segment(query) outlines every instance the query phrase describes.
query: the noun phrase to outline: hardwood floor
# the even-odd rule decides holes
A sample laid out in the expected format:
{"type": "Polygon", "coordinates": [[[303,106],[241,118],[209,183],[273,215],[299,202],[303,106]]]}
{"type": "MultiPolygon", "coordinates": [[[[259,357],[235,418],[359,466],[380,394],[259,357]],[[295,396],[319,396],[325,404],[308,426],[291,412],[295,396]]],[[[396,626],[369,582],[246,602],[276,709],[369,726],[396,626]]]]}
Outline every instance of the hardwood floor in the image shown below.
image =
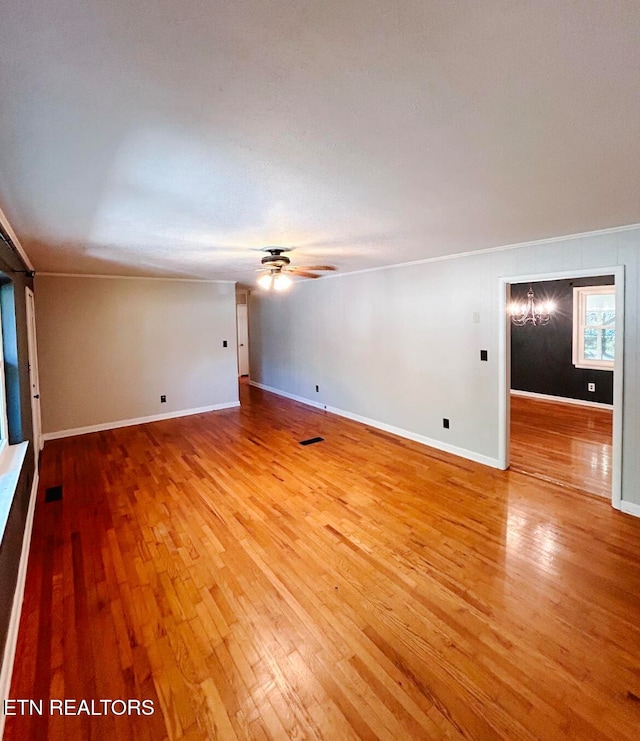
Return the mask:
{"type": "Polygon", "coordinates": [[[541,478],[611,499],[612,475],[612,410],[572,405],[511,395],[511,468],[541,478]]]}
{"type": "Polygon", "coordinates": [[[638,739],[640,724],[640,520],[613,510],[606,502],[517,473],[496,471],[245,386],[242,407],[46,443],[11,698],[43,699],[45,713],[7,718],[6,739],[253,739],[537,739],[638,739]],[[151,701],[157,711],[152,715],[51,715],[46,712],[50,699],[151,701]],[[45,487],[63,484],[62,501],[43,503],[45,487]],[[304,447],[299,441],[317,436],[325,441],[304,447]]]}

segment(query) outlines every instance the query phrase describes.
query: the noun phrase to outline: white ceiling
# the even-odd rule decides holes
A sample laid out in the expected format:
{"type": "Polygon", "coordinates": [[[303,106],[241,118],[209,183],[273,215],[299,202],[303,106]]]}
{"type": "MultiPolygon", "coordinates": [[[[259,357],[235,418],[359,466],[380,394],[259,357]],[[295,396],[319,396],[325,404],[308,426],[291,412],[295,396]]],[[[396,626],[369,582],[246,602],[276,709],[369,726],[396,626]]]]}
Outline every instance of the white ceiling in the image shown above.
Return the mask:
{"type": "Polygon", "coordinates": [[[640,222],[640,2],[636,0],[440,0],[134,0],[49,0],[42,2],[3,0],[0,28],[0,204],[38,271],[193,277],[253,281],[264,245],[296,246],[295,263],[329,262],[347,271],[640,222]]]}

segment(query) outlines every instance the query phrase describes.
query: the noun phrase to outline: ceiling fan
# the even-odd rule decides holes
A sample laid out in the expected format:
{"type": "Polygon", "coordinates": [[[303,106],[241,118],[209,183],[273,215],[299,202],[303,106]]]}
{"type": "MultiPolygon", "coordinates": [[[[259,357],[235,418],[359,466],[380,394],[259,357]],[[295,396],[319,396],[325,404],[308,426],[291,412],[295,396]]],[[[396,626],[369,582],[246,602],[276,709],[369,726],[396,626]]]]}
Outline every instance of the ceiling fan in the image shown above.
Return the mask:
{"type": "Polygon", "coordinates": [[[263,267],[257,270],[263,274],[258,279],[259,285],[266,289],[284,290],[291,285],[290,275],[308,278],[319,278],[315,271],[332,271],[337,268],[330,265],[294,266],[290,264],[291,260],[283,253],[291,251],[291,248],[274,248],[270,247],[262,250],[270,254],[264,256],[261,261],[263,267]]]}

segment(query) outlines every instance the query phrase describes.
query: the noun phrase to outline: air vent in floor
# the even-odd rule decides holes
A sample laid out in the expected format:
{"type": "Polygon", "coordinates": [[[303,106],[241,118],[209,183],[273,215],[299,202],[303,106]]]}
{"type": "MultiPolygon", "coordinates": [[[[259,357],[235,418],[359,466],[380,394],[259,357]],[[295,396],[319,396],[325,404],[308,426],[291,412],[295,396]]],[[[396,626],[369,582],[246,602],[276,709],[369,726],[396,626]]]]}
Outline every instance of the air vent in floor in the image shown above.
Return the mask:
{"type": "Polygon", "coordinates": [[[62,485],[49,487],[45,491],[45,503],[51,502],[58,501],[62,499],[62,485]]]}
{"type": "Polygon", "coordinates": [[[304,446],[313,444],[324,441],[324,438],[320,437],[315,437],[313,438],[301,441],[300,440],[300,444],[304,446]]]}

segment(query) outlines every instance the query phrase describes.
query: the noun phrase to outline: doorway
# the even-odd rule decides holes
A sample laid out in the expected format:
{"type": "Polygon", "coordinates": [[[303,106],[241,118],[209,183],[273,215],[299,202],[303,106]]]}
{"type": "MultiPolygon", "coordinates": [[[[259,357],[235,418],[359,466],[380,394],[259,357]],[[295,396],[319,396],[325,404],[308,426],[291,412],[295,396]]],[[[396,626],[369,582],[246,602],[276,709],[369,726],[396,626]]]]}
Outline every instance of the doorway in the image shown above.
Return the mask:
{"type": "Polygon", "coordinates": [[[622,373],[624,268],[615,267],[559,273],[521,276],[501,279],[500,302],[501,339],[500,358],[501,370],[500,411],[500,466],[609,498],[613,506],[620,509],[622,446],[622,373]],[[570,352],[575,344],[571,337],[573,322],[571,292],[579,287],[607,283],[614,285],[615,307],[615,357],[609,374],[572,365],[577,362],[570,352]],[[530,286],[536,295],[536,306],[556,302],[547,326],[529,324],[517,328],[520,332],[512,348],[511,302],[521,306],[530,286]],[[551,344],[562,340],[571,344],[561,350],[551,344]],[[517,357],[523,350],[523,342],[532,344],[526,350],[528,357],[517,357]]]}
{"type": "Polygon", "coordinates": [[[248,327],[248,321],[247,304],[236,304],[237,324],[237,340],[238,362],[238,374],[240,378],[245,378],[249,376],[249,350],[248,327]]]}

